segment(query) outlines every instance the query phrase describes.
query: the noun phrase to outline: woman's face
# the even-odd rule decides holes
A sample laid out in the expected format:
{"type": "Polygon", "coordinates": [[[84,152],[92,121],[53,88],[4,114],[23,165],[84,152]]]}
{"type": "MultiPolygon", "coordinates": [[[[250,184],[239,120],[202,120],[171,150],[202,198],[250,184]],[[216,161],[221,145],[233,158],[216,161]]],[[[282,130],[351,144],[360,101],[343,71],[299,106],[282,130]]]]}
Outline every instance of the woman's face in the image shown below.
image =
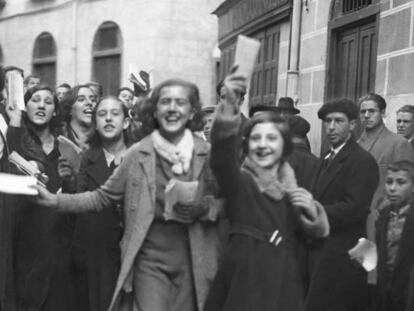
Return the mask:
{"type": "Polygon", "coordinates": [[[259,123],[254,126],[250,134],[248,141],[248,155],[251,160],[259,166],[263,168],[270,168],[281,160],[283,152],[284,145],[284,141],[282,136],[279,130],[274,123],[267,122],[265,123],[259,123]]]}
{"type": "Polygon", "coordinates": [[[27,116],[30,121],[37,126],[42,126],[50,123],[51,120],[55,113],[55,108],[52,91],[46,90],[40,90],[33,93],[33,94],[27,103],[26,108],[27,112],[27,116]]]}
{"type": "Polygon", "coordinates": [[[103,140],[108,141],[117,141],[122,138],[123,132],[129,125],[129,119],[124,114],[122,103],[112,98],[108,98],[101,101],[96,111],[96,129],[99,135],[103,140]]]}
{"type": "Polygon", "coordinates": [[[133,105],[134,95],[134,94],[130,92],[131,91],[125,89],[120,92],[118,97],[124,104],[128,109],[131,109],[133,105]]]}
{"type": "Polygon", "coordinates": [[[157,119],[161,135],[172,143],[177,143],[183,135],[188,122],[193,118],[194,114],[192,106],[189,100],[189,92],[188,88],[181,86],[169,86],[161,89],[159,99],[156,105],[155,119],[157,119]]]}
{"type": "Polygon", "coordinates": [[[90,88],[86,87],[83,87],[79,89],[76,100],[72,107],[72,121],[76,122],[84,126],[88,127],[92,125],[92,120],[93,110],[96,105],[96,96],[90,88]]]}

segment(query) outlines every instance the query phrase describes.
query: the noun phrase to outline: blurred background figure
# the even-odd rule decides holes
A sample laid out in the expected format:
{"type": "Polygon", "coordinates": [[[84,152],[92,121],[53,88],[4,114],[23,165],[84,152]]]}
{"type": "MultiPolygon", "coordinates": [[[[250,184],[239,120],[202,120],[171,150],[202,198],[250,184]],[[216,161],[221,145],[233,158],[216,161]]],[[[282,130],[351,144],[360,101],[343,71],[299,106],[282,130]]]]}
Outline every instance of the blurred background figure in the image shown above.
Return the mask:
{"type": "Polygon", "coordinates": [[[406,138],[410,143],[414,149],[414,107],[413,105],[406,105],[397,110],[397,131],[398,135],[400,135],[406,138]]]}
{"type": "Polygon", "coordinates": [[[103,87],[102,85],[97,82],[93,81],[89,81],[91,82],[84,83],[92,89],[96,96],[96,102],[99,102],[102,97],[104,92],[103,87]]]}
{"type": "Polygon", "coordinates": [[[117,92],[116,97],[121,100],[128,110],[132,108],[134,101],[134,91],[128,87],[121,87],[117,92]]]}
{"type": "Polygon", "coordinates": [[[70,91],[71,87],[69,84],[65,83],[63,83],[56,87],[55,92],[55,94],[59,102],[59,104],[61,104],[63,99],[68,92],[70,91]]]}
{"type": "Polygon", "coordinates": [[[24,80],[24,90],[25,92],[29,89],[35,86],[39,86],[41,82],[40,79],[40,77],[33,75],[28,75],[24,80]]]}
{"type": "Polygon", "coordinates": [[[202,108],[203,115],[202,119],[203,127],[203,135],[206,141],[210,142],[210,133],[212,125],[214,119],[216,106],[207,106],[202,108]]]}

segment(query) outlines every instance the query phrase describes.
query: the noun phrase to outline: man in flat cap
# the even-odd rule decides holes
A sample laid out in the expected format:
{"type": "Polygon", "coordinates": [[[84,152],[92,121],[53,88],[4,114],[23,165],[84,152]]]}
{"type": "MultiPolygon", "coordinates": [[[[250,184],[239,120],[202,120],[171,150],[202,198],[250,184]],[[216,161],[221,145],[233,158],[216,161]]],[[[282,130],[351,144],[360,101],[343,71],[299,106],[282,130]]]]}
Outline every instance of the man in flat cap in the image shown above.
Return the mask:
{"type": "Polygon", "coordinates": [[[330,236],[324,241],[314,241],[313,245],[309,246],[311,277],[306,300],[306,311],[365,311],[367,299],[367,274],[363,268],[353,263],[348,255],[348,250],[355,246],[360,238],[366,236],[366,230],[365,226],[371,200],[378,184],[379,175],[377,162],[370,154],[359,146],[354,137],[353,133],[358,115],[358,108],[353,101],[346,99],[341,99],[324,104],[318,112],[318,117],[322,120],[324,129],[330,144],[330,150],[323,158],[315,177],[312,191],[314,198],[322,204],[326,210],[331,228],[330,236]]]}

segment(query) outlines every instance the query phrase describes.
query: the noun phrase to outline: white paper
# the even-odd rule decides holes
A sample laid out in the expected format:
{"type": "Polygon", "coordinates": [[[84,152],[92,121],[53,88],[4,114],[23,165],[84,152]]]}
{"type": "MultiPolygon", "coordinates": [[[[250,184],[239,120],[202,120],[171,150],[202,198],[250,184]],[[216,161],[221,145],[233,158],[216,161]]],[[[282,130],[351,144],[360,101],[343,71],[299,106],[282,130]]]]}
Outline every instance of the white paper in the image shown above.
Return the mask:
{"type": "Polygon", "coordinates": [[[376,244],[364,238],[360,238],[356,246],[349,250],[348,253],[351,258],[356,260],[361,263],[362,267],[368,272],[373,270],[376,268],[378,259],[377,252],[376,244]]]}
{"type": "Polygon", "coordinates": [[[8,104],[15,108],[19,109],[20,110],[25,111],[24,96],[23,77],[18,72],[12,71],[7,74],[8,96],[8,104]]]}
{"type": "Polygon", "coordinates": [[[4,137],[5,140],[6,138],[6,137],[8,126],[2,114],[0,114],[0,130],[4,137]]]}
{"type": "Polygon", "coordinates": [[[180,181],[175,179],[171,179],[168,183],[165,190],[165,199],[164,216],[165,220],[175,220],[183,222],[186,222],[177,215],[174,211],[173,206],[178,202],[183,203],[187,203],[192,202],[196,199],[198,187],[198,181],[186,182],[180,181]]]}
{"type": "Polygon", "coordinates": [[[29,195],[34,196],[38,195],[38,191],[31,187],[37,184],[37,179],[33,176],[27,176],[8,174],[4,173],[0,173],[0,192],[5,193],[12,194],[29,195]]]}
{"type": "Polygon", "coordinates": [[[237,73],[247,78],[248,83],[251,78],[254,68],[259,50],[260,50],[260,41],[239,34],[237,41],[234,64],[238,66],[237,73]]]}

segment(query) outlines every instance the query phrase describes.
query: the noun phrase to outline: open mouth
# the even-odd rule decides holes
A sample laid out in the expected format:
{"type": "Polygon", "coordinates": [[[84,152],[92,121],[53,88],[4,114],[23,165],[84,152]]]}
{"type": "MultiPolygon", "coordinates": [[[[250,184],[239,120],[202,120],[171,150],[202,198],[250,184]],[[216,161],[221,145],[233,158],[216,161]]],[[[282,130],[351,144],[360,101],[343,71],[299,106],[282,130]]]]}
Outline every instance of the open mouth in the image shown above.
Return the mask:
{"type": "Polygon", "coordinates": [[[43,111],[38,111],[34,114],[37,116],[41,117],[45,117],[46,115],[47,114],[43,111]]]}
{"type": "Polygon", "coordinates": [[[114,128],[116,127],[111,124],[108,124],[104,126],[104,129],[109,131],[110,130],[116,129],[114,128]]]}
{"type": "Polygon", "coordinates": [[[83,109],[83,113],[87,115],[92,115],[93,111],[92,108],[88,108],[84,110],[83,109]]]}

